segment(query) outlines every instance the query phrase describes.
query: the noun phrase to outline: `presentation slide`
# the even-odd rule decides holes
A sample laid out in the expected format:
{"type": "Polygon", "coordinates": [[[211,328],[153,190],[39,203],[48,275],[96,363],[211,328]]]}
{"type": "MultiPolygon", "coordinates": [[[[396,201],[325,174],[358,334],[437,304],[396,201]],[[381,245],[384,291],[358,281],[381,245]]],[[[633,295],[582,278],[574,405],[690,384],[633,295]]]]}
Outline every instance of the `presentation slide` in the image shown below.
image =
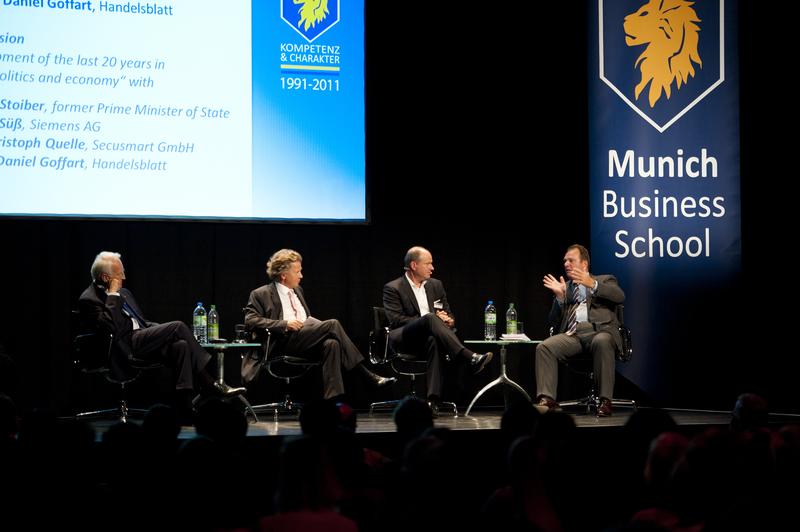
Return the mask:
{"type": "Polygon", "coordinates": [[[0,0],[0,215],[147,218],[318,220],[364,221],[366,215],[364,107],[364,0],[294,0],[131,2],[52,0],[0,0]]]}

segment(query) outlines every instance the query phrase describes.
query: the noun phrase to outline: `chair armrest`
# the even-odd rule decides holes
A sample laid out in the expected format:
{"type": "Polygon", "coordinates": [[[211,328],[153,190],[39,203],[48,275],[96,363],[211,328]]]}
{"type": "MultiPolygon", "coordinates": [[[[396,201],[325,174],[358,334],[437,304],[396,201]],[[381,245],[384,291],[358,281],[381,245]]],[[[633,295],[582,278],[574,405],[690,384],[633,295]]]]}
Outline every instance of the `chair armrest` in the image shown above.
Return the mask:
{"type": "Polygon", "coordinates": [[[73,364],[82,371],[87,373],[108,371],[110,364],[110,360],[114,337],[112,333],[96,332],[90,332],[75,336],[73,340],[73,364]]]}
{"type": "Polygon", "coordinates": [[[369,358],[372,363],[378,365],[386,364],[389,358],[389,351],[388,347],[389,335],[389,327],[383,327],[382,332],[383,342],[380,342],[380,338],[375,338],[377,334],[375,330],[369,332],[369,358]]]}

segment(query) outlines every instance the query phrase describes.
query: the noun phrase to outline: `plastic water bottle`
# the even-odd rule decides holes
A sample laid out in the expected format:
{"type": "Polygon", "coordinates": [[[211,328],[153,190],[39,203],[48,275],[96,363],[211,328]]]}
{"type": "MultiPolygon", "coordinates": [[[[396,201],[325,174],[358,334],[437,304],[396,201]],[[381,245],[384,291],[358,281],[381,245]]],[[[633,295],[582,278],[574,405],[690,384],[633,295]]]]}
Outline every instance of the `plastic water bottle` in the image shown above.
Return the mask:
{"type": "Polygon", "coordinates": [[[506,334],[517,334],[517,312],[514,307],[514,303],[510,303],[510,305],[506,313],[506,334]]]}
{"type": "Polygon", "coordinates": [[[193,332],[195,337],[199,343],[207,343],[207,316],[206,311],[203,306],[202,302],[198,302],[193,314],[193,332]]]}
{"type": "Polygon", "coordinates": [[[219,340],[219,315],[216,309],[215,305],[212,304],[210,309],[208,313],[208,337],[209,341],[219,340]]]}
{"type": "Polygon", "coordinates": [[[485,322],[485,333],[484,338],[488,341],[492,341],[496,340],[496,326],[497,312],[492,300],[489,300],[484,312],[485,322]]]}

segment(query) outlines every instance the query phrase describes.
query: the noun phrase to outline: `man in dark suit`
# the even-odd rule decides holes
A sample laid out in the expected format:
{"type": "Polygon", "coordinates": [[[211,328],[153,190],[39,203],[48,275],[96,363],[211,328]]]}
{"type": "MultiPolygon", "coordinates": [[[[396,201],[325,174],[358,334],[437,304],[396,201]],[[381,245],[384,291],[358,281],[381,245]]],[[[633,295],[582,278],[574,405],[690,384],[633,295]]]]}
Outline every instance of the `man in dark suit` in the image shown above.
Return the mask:
{"type": "MultiPolygon", "coordinates": [[[[298,251],[283,249],[274,253],[267,263],[266,270],[271,282],[252,291],[245,309],[245,324],[248,330],[254,333],[268,329],[272,339],[269,345],[270,352],[276,350],[282,354],[312,359],[321,358],[324,392],[325,399],[341,396],[345,393],[342,375],[342,366],[347,370],[357,369],[376,387],[388,386],[397,380],[393,377],[382,377],[372,372],[363,364],[364,358],[345,332],[338,320],[332,319],[321,321],[312,316],[299,284],[302,279],[302,258],[298,251]]],[[[253,370],[256,360],[247,357],[243,360],[242,375],[246,383],[255,376],[253,370]]]]}
{"type": "Polygon", "coordinates": [[[113,334],[112,356],[110,361],[112,376],[126,379],[134,370],[135,360],[159,361],[174,369],[177,378],[175,387],[179,396],[177,405],[181,408],[190,408],[192,398],[198,392],[216,395],[233,396],[243,392],[244,388],[233,388],[215,381],[207,371],[207,365],[211,357],[197,342],[188,326],[179,320],[160,324],[148,321],[144,318],[144,314],[130,291],[122,287],[126,277],[120,254],[105,251],[98,254],[91,268],[92,284],[84,290],[79,299],[79,308],[83,329],[113,334]]]}
{"type": "Polygon", "coordinates": [[[441,396],[442,384],[441,360],[443,355],[464,357],[477,373],[483,369],[492,357],[492,353],[477,354],[464,347],[454,331],[455,323],[442,282],[431,277],[434,270],[431,252],[422,247],[416,246],[408,250],[404,259],[405,273],[383,287],[383,303],[390,329],[389,340],[391,349],[428,358],[427,374],[428,399],[434,409],[441,396]]]}
{"type": "Polygon", "coordinates": [[[537,346],[535,362],[538,402],[539,409],[554,409],[559,406],[555,402],[558,371],[558,362],[585,352],[591,352],[593,359],[594,373],[599,382],[600,403],[596,413],[600,417],[610,416],[612,412],[611,400],[613,393],[615,374],[615,353],[621,349],[621,340],[615,306],[624,302],[626,296],[613,275],[593,275],[589,273],[589,252],[583,245],[574,244],[567,249],[563,262],[568,281],[562,276],[557,279],[549,274],[544,277],[544,286],[555,293],[549,319],[555,333],[537,346]]]}

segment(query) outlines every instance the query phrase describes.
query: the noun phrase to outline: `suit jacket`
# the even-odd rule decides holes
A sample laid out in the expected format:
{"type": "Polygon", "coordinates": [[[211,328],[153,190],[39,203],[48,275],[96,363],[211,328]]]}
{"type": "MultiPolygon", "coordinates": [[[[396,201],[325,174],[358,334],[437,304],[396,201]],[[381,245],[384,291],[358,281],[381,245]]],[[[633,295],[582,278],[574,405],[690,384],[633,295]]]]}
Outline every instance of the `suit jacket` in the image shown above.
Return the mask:
{"type": "MultiPolygon", "coordinates": [[[[625,299],[625,293],[618,284],[617,279],[612,275],[595,275],[598,285],[596,293],[592,294],[590,289],[586,289],[587,320],[594,324],[596,331],[604,331],[610,333],[614,341],[618,351],[621,351],[622,345],[616,313],[616,306],[623,303],[625,299]]],[[[555,331],[562,333],[567,330],[569,311],[575,302],[570,300],[574,284],[571,280],[566,283],[567,298],[562,305],[554,298],[549,317],[549,320],[555,331]]]]}
{"type": "Polygon", "coordinates": [[[144,323],[144,327],[156,324],[152,322],[147,322],[141,309],[130,291],[125,288],[121,288],[118,297],[107,295],[104,288],[96,284],[92,284],[83,291],[78,302],[82,328],[86,332],[94,332],[114,335],[110,362],[113,375],[120,377],[127,377],[132,371],[130,363],[134,358],[132,347],[132,341],[133,325],[131,319],[123,310],[123,302],[127,303],[144,323]]]}
{"type": "MultiPolygon", "coordinates": [[[[383,303],[390,329],[397,329],[421,316],[418,303],[405,274],[386,284],[383,289],[383,303]]],[[[434,278],[430,278],[425,285],[425,290],[429,308],[431,312],[441,309],[453,317],[442,282],[434,278]]]]}
{"type": "MultiPolygon", "coordinates": [[[[284,318],[282,305],[275,281],[251,291],[245,310],[245,326],[257,340],[264,341],[264,329],[269,330],[270,340],[266,357],[286,338],[287,322],[284,318]]],[[[241,370],[243,379],[247,384],[258,374],[258,365],[263,355],[256,353],[251,353],[243,358],[241,370]]],[[[306,302],[302,288],[299,286],[294,290],[308,317],[312,315],[306,302]]]]}

